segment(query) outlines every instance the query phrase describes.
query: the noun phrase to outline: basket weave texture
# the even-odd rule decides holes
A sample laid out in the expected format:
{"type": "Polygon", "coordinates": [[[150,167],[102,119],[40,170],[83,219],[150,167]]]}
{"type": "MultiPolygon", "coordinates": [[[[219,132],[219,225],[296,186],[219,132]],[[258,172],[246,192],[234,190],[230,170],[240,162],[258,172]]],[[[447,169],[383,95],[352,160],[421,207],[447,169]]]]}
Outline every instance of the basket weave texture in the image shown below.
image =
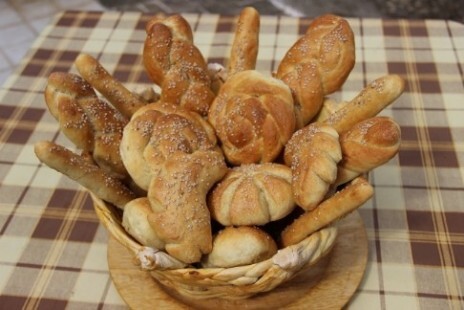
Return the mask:
{"type": "Polygon", "coordinates": [[[293,277],[300,271],[316,263],[330,252],[335,242],[337,231],[336,226],[331,226],[314,233],[299,243],[279,250],[274,256],[267,260],[249,265],[230,268],[196,268],[188,266],[172,257],[165,252],[143,246],[133,239],[122,227],[120,211],[113,206],[98,198],[91,192],[94,208],[100,221],[115,239],[134,255],[136,262],[140,264],[140,268],[150,273],[153,278],[163,285],[185,296],[198,299],[205,298],[217,298],[236,299],[247,298],[255,294],[269,291],[293,277]]]}

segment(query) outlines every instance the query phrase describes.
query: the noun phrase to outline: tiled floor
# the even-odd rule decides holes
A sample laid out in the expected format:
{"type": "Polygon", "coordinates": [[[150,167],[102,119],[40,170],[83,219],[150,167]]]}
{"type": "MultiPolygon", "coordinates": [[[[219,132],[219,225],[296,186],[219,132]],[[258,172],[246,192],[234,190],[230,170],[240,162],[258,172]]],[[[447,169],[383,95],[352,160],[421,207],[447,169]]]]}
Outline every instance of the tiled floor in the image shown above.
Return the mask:
{"type": "Polygon", "coordinates": [[[134,10],[148,12],[161,11],[167,13],[178,11],[184,11],[202,13],[218,13],[237,14],[242,6],[253,5],[263,14],[284,14],[294,16],[316,16],[328,12],[346,16],[428,18],[446,18],[464,22],[464,0],[353,0],[349,1],[343,0],[248,0],[234,1],[228,0],[90,0],[0,0],[0,86],[5,81],[24,56],[32,42],[57,12],[70,9],[83,10],[134,10]]]}

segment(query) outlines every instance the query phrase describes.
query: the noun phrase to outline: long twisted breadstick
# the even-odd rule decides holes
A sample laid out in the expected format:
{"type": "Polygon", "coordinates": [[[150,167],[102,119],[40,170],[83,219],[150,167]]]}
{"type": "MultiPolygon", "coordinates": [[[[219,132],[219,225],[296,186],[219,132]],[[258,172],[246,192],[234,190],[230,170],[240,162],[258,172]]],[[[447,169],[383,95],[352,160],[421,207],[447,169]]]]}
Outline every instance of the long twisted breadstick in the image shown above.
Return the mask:
{"type": "Polygon", "coordinates": [[[206,115],[210,105],[213,100],[215,95],[211,89],[211,82],[206,63],[202,55],[193,42],[193,36],[192,31],[187,21],[181,15],[175,15],[165,18],[155,17],[147,23],[146,29],[147,35],[144,46],[143,55],[143,59],[146,70],[153,82],[162,88],[161,99],[165,102],[179,105],[202,115],[206,115]]]}
{"type": "Polygon", "coordinates": [[[305,35],[298,40],[289,50],[279,65],[276,76],[289,85],[293,93],[295,104],[295,111],[297,118],[297,124],[300,129],[305,125],[319,112],[325,95],[329,94],[339,89],[343,84],[354,66],[355,60],[354,38],[353,33],[347,21],[340,17],[332,15],[324,15],[314,20],[310,25],[305,35]]]}

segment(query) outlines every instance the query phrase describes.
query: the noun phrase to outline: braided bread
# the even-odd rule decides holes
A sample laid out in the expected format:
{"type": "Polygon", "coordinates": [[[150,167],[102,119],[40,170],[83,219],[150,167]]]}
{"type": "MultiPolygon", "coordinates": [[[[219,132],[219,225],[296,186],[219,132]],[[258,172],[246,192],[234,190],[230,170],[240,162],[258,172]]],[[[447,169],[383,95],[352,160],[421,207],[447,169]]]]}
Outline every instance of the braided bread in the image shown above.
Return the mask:
{"type": "Polygon", "coordinates": [[[304,36],[299,39],[288,51],[278,66],[276,77],[282,80],[291,88],[294,98],[297,127],[300,128],[309,123],[315,115],[319,112],[325,95],[329,94],[339,89],[343,84],[354,66],[355,60],[354,35],[347,21],[340,17],[332,15],[324,15],[317,18],[311,23],[304,36]]]}
{"type": "Polygon", "coordinates": [[[214,128],[218,137],[222,144],[222,148],[227,159],[231,163],[237,165],[242,164],[271,162],[277,157],[294,131],[295,125],[295,117],[293,111],[293,99],[289,88],[281,81],[273,78],[269,78],[253,70],[239,72],[228,78],[221,88],[209,111],[208,119],[214,128]]]}
{"type": "Polygon", "coordinates": [[[75,74],[56,72],[50,75],[45,91],[45,99],[50,112],[58,121],[62,132],[79,148],[92,154],[93,158],[98,165],[108,173],[121,178],[127,177],[127,173],[119,154],[119,147],[123,129],[127,121],[120,113],[98,98],[91,85],[75,74]]]}
{"type": "Polygon", "coordinates": [[[331,185],[335,180],[337,176],[337,165],[342,158],[342,156],[338,133],[332,127],[319,123],[313,123],[295,132],[295,133],[287,144],[284,155],[285,163],[292,168],[292,184],[295,202],[301,207],[306,210],[310,210],[314,208],[323,200],[331,185]]]}
{"type": "Polygon", "coordinates": [[[148,75],[154,83],[161,87],[161,101],[179,105],[189,110],[194,111],[202,115],[206,115],[215,95],[211,89],[211,82],[206,63],[202,55],[198,49],[193,43],[193,36],[191,28],[185,19],[179,15],[175,15],[165,18],[155,17],[147,23],[146,28],[147,35],[144,46],[143,53],[143,60],[148,75]]]}

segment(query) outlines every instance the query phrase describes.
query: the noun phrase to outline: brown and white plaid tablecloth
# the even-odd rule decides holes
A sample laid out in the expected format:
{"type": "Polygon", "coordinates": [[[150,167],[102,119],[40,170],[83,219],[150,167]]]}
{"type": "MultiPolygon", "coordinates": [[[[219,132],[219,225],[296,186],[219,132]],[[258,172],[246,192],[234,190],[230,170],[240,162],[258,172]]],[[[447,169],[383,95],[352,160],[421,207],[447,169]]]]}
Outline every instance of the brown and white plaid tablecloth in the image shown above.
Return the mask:
{"type": "MultiPolygon", "coordinates": [[[[383,114],[392,116],[401,125],[403,142],[400,154],[387,164],[370,174],[370,180],[375,187],[375,195],[360,211],[369,236],[369,257],[365,277],[348,308],[355,309],[464,309],[464,303],[464,48],[464,26],[455,22],[432,20],[408,21],[404,20],[348,19],[356,35],[357,63],[342,90],[331,96],[339,100],[349,100],[370,81],[389,73],[400,74],[407,82],[406,92],[383,114]]],[[[96,56],[104,66],[131,90],[138,91],[149,83],[141,63],[141,50],[145,36],[144,26],[149,16],[133,12],[82,12],[69,11],[58,15],[34,42],[20,66],[6,82],[0,93],[0,309],[62,309],[126,308],[110,280],[106,258],[107,233],[97,220],[88,194],[72,181],[39,163],[33,152],[33,143],[46,139],[71,147],[70,143],[58,130],[58,124],[47,111],[43,97],[43,90],[50,73],[56,71],[74,71],[73,62],[79,53],[86,52],[96,56]]],[[[267,73],[273,71],[288,48],[305,30],[311,20],[262,15],[258,70],[267,73]]],[[[195,42],[209,62],[224,62],[230,46],[234,19],[226,16],[184,14],[195,32],[195,42]]]]}

